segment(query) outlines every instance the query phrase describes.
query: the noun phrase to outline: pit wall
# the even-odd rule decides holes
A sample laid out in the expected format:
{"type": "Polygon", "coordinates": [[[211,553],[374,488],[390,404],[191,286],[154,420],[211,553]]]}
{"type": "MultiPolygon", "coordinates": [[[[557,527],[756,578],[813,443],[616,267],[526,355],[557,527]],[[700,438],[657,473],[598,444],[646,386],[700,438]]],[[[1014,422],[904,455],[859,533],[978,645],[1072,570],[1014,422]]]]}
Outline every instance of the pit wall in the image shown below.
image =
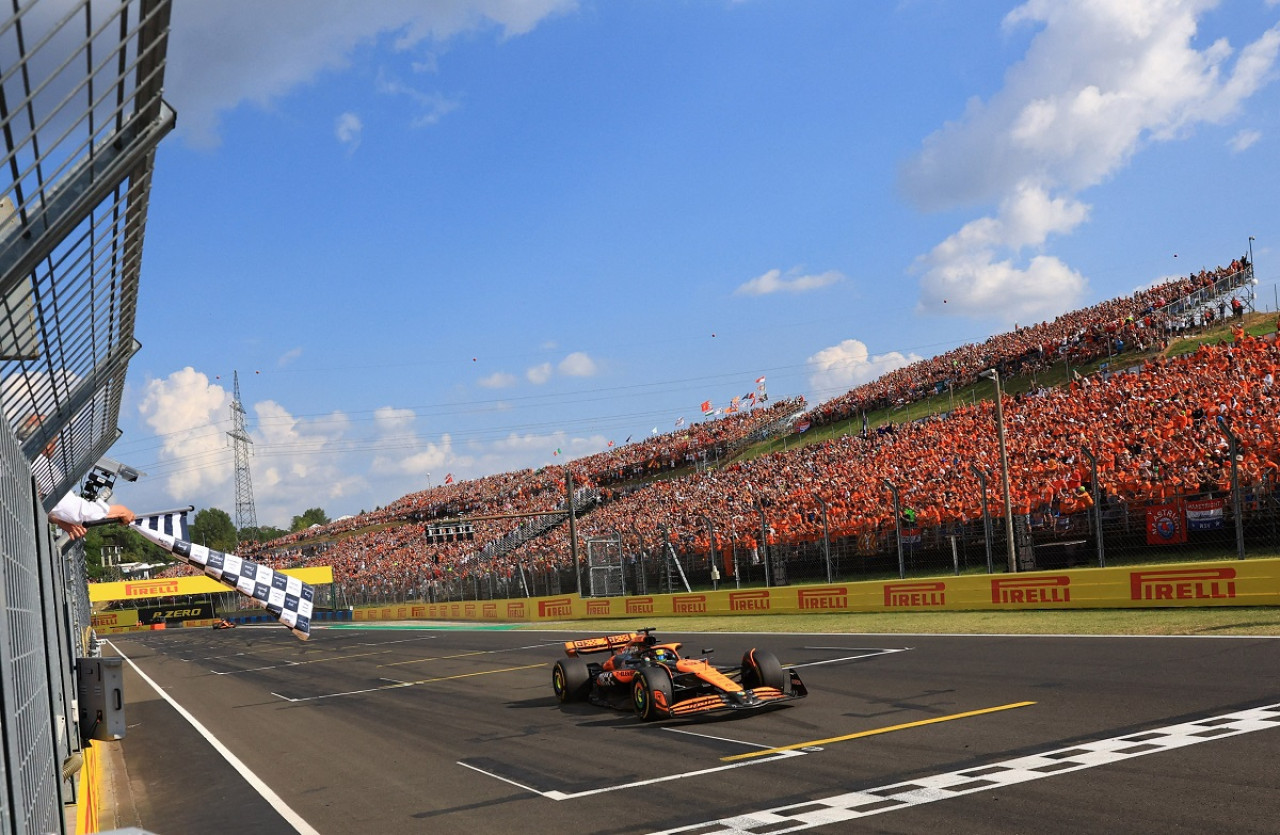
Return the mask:
{"type": "Polygon", "coordinates": [[[906,611],[997,611],[1073,609],[1250,606],[1280,606],[1280,559],[1255,559],[1230,562],[1182,563],[1174,565],[999,574],[759,588],[605,598],[581,598],[575,594],[507,600],[393,604],[355,608],[352,620],[362,622],[420,619],[489,622],[530,622],[641,616],[831,613],[880,613],[906,611]]]}

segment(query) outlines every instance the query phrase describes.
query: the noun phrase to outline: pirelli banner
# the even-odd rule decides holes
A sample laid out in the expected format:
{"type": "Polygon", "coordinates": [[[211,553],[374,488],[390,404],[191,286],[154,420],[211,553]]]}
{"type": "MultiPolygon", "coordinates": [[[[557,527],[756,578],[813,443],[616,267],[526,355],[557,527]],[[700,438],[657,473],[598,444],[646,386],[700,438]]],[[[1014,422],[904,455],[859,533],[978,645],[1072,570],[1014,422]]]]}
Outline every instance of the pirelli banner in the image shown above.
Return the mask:
{"type": "Polygon", "coordinates": [[[358,608],[352,613],[355,622],[417,619],[477,621],[539,621],[671,615],[793,614],[797,613],[1059,609],[1254,606],[1280,605],[1280,558],[1241,561],[988,575],[765,588],[606,598],[580,598],[576,595],[508,600],[405,604],[358,608]]]}

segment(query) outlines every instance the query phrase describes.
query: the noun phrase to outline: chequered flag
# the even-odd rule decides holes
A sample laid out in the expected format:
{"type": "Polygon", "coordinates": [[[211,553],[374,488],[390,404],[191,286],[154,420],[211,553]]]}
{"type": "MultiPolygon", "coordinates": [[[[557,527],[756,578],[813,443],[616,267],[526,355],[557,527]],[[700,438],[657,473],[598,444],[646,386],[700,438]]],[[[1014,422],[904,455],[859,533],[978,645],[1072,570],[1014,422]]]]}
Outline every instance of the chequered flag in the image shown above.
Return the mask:
{"type": "Polygon", "coordinates": [[[233,554],[226,554],[188,541],[186,513],[182,511],[137,517],[133,525],[143,536],[172,553],[181,560],[203,570],[206,575],[237,591],[268,611],[302,640],[308,640],[313,612],[314,590],[311,585],[271,568],[233,554]]]}

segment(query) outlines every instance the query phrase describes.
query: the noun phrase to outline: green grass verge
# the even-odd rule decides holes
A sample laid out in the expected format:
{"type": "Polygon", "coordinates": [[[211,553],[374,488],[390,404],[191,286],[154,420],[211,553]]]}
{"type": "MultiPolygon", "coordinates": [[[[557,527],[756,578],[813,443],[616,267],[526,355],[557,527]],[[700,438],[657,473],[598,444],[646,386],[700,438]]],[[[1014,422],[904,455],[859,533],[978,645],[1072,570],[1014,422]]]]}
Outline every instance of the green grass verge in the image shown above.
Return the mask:
{"type": "Polygon", "coordinates": [[[663,632],[766,632],[791,633],[916,634],[965,634],[1209,636],[1228,635],[1280,636],[1280,607],[1224,607],[1220,608],[1197,608],[996,612],[925,612],[783,615],[662,617],[638,619],[607,619],[525,624],[522,629],[561,629],[591,633],[621,632],[651,626],[663,632]]]}

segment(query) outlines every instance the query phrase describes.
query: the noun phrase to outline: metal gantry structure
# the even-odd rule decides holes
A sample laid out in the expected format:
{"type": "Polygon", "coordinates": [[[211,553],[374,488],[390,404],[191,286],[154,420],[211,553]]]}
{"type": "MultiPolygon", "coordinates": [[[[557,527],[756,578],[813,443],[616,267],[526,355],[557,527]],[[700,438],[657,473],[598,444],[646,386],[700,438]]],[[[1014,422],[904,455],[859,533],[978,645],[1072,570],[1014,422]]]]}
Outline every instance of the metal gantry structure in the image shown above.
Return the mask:
{"type": "Polygon", "coordinates": [[[233,372],[234,398],[231,405],[232,421],[232,430],[227,433],[232,441],[234,453],[236,498],[235,505],[235,522],[238,532],[247,528],[258,528],[249,461],[251,454],[250,445],[253,443],[246,430],[246,412],[242,403],[237,372],[233,372]]]}

